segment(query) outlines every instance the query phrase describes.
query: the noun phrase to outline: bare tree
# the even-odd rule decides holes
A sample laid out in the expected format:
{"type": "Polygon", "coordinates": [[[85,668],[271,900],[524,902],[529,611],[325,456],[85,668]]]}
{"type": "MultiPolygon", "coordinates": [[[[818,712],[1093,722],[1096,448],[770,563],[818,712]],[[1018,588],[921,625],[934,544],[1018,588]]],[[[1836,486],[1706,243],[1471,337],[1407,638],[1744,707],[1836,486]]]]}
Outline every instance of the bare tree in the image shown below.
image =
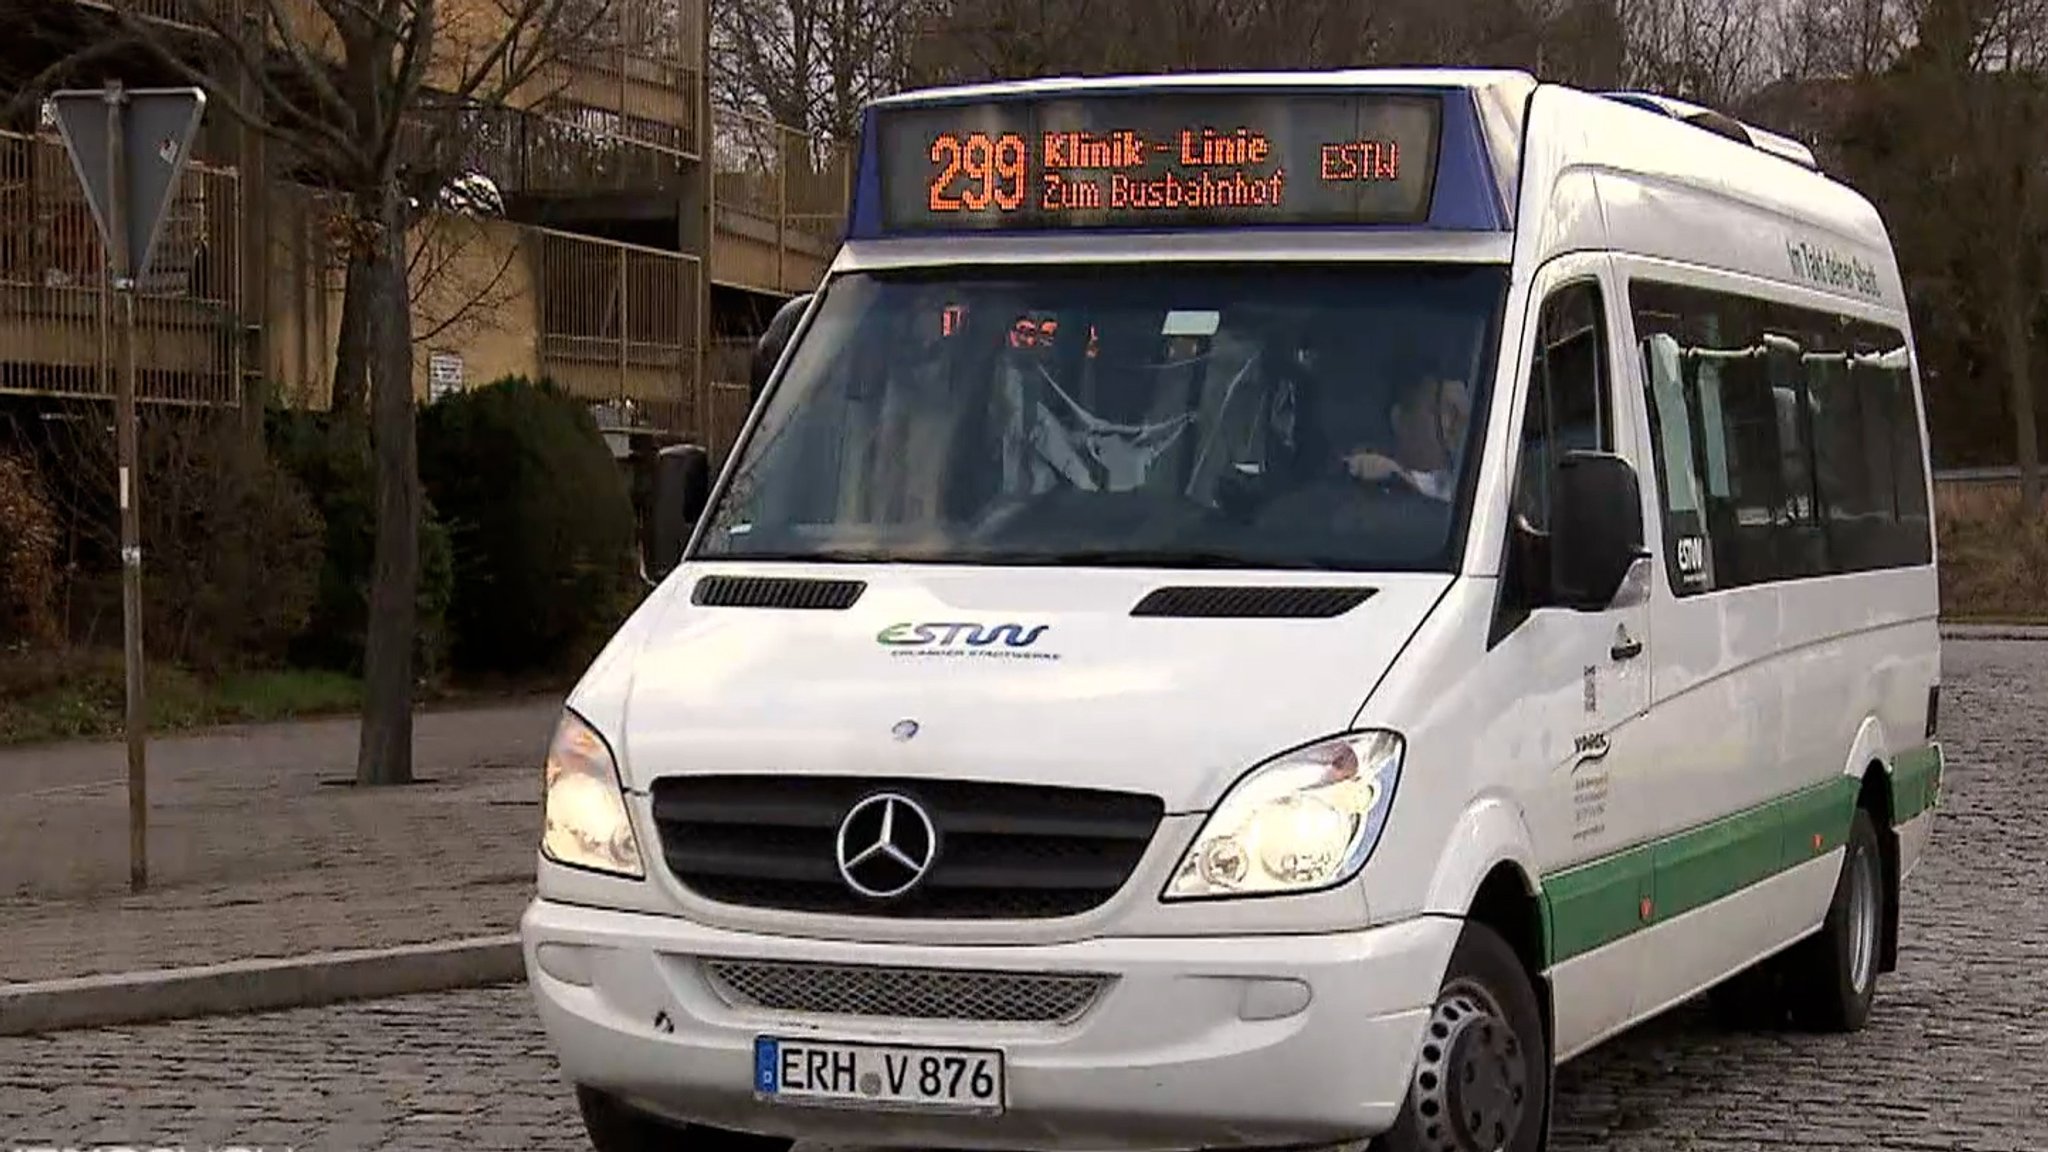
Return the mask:
{"type": "Polygon", "coordinates": [[[1902,117],[1914,117],[1923,153],[1918,157],[1934,198],[1925,217],[1953,237],[1955,251],[1978,281],[1992,330],[1987,335],[1993,359],[2007,384],[2023,506],[2031,517],[2043,514],[2035,374],[2039,361],[2035,347],[2048,273],[2048,161],[2036,142],[2048,139],[2048,0],[1919,0],[1914,46],[1907,52],[1895,106],[1902,117]]]}
{"type": "MultiPolygon", "coordinates": [[[[508,250],[495,274],[466,298],[451,302],[439,282],[455,263],[455,257],[472,245],[476,231],[473,218],[501,216],[502,204],[492,195],[490,205],[478,204],[478,197],[459,194],[465,178],[457,176],[453,185],[441,188],[437,210],[416,214],[409,239],[408,293],[417,314],[423,301],[436,300],[438,310],[428,331],[412,333],[415,344],[434,338],[450,328],[463,327],[482,312],[511,302],[502,288],[517,251],[508,250]]],[[[342,236],[343,266],[342,306],[329,399],[329,409],[350,419],[364,414],[369,396],[369,262],[362,257],[363,246],[348,239],[355,225],[353,215],[345,209],[336,215],[332,228],[342,236]]]]}
{"type": "Polygon", "coordinates": [[[1794,0],[1778,10],[1770,20],[1772,39],[1780,45],[1779,73],[1799,79],[1864,78],[1878,74],[1896,62],[1907,45],[1913,26],[1913,0],[1794,0]]]}
{"type": "Polygon", "coordinates": [[[995,78],[1248,68],[1292,69],[1341,66],[1358,63],[1369,50],[1375,29],[1383,26],[1376,6],[1341,0],[945,0],[925,10],[912,57],[912,75],[919,83],[956,82],[995,78]]]}
{"type": "Polygon", "coordinates": [[[1624,83],[1628,47],[1624,23],[1616,0],[1533,0],[1528,9],[1537,31],[1536,55],[1532,70],[1542,79],[1594,89],[1612,89],[1624,83]]]}
{"type": "Polygon", "coordinates": [[[369,385],[377,512],[365,669],[364,711],[356,777],[361,785],[404,783],[412,779],[413,660],[421,498],[414,424],[413,353],[408,228],[418,212],[434,203],[447,174],[441,159],[458,145],[465,109],[524,96],[559,53],[587,37],[609,17],[609,0],[327,0],[258,0],[237,20],[232,5],[194,5],[226,57],[225,68],[194,61],[186,42],[169,40],[137,10],[135,0],[113,0],[122,30],[147,46],[160,63],[207,90],[212,106],[261,133],[330,183],[344,199],[357,324],[344,323],[344,347],[362,347],[369,385]]]}
{"type": "Polygon", "coordinates": [[[795,128],[801,140],[821,139],[835,147],[848,147],[856,131],[859,111],[866,102],[901,85],[910,40],[930,0],[726,0],[714,6],[712,36],[714,92],[722,104],[738,112],[795,128]]]}
{"type": "Polygon", "coordinates": [[[1773,0],[1617,0],[1615,8],[1626,38],[1625,81],[1631,87],[1647,89],[1717,108],[1733,108],[1770,78],[1775,64],[1766,35],[1773,0]]]}

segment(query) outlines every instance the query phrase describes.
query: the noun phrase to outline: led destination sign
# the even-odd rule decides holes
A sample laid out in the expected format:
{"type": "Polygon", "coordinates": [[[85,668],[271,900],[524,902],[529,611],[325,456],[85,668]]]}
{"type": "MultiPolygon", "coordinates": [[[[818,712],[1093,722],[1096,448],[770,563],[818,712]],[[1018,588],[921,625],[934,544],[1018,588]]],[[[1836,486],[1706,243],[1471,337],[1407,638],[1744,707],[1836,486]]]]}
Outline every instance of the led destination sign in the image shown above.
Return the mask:
{"type": "Polygon", "coordinates": [[[1235,226],[1253,224],[1419,224],[1428,218],[1442,131],[1443,103],[1439,97],[1398,94],[1149,93],[881,110],[876,119],[885,228],[895,231],[1235,226]]]}

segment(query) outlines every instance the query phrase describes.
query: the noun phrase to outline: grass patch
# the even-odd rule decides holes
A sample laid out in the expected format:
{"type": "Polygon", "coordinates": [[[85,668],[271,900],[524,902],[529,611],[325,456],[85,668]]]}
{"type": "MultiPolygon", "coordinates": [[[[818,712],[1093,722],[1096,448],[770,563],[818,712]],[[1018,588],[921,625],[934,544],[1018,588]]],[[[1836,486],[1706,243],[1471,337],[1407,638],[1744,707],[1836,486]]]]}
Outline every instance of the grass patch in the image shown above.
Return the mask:
{"type": "Polygon", "coordinates": [[[1936,492],[1936,512],[1941,554],[1940,583],[1943,619],[1960,622],[1987,623],[2048,623],[2048,514],[2025,515],[2015,485],[1958,485],[1936,492]]]}
{"type": "MultiPolygon", "coordinates": [[[[122,736],[126,697],[124,664],[118,651],[66,651],[0,655],[0,745],[122,736]]],[[[233,722],[260,722],[353,711],[360,702],[360,685],[351,677],[323,671],[291,670],[245,672],[211,683],[175,666],[159,664],[147,667],[145,693],[151,733],[168,733],[233,722]]]]}
{"type": "Polygon", "coordinates": [[[362,696],[360,680],[346,674],[324,670],[285,670],[242,673],[225,678],[212,687],[212,703],[221,720],[258,722],[351,712],[359,709],[362,696]]]}

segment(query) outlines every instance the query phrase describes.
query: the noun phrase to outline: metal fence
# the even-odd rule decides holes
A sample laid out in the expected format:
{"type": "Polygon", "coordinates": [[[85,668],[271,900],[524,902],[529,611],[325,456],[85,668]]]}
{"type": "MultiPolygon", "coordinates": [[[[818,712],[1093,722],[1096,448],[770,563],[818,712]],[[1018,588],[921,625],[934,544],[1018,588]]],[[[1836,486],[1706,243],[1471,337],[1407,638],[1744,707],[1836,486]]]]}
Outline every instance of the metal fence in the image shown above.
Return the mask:
{"type": "Polygon", "coordinates": [[[631,192],[643,195],[680,196],[690,177],[680,131],[669,132],[671,147],[651,145],[637,138],[663,135],[663,125],[639,122],[613,110],[556,99],[530,111],[498,104],[421,110],[405,124],[407,154],[425,156],[435,152],[434,164],[450,175],[474,173],[487,177],[503,194],[586,195],[595,192],[631,192]]]}
{"type": "Polygon", "coordinates": [[[614,404],[633,426],[675,432],[703,426],[697,382],[698,320],[703,264],[693,256],[535,228],[529,233],[540,327],[539,350],[542,371],[570,393],[593,402],[614,404]]]}
{"type": "Polygon", "coordinates": [[[712,341],[706,356],[707,408],[703,432],[706,446],[716,458],[722,459],[737,437],[751,406],[751,363],[756,340],[752,337],[720,337],[712,341]]]}
{"type": "MultiPolygon", "coordinates": [[[[125,10],[143,18],[190,29],[204,29],[209,27],[208,18],[225,23],[235,18],[243,9],[243,0],[119,0],[125,10]]],[[[83,6],[112,11],[113,0],[73,0],[83,6]]]]}
{"type": "MultiPolygon", "coordinates": [[[[0,391],[92,397],[111,395],[111,378],[102,371],[103,317],[99,295],[104,275],[104,252],[88,203],[61,142],[53,136],[0,132],[0,391]]],[[[236,171],[194,163],[188,166],[168,213],[151,269],[141,280],[136,306],[137,397],[148,401],[237,404],[242,314],[240,294],[240,182],[236,171]]]]}
{"type": "Polygon", "coordinates": [[[720,258],[721,269],[730,264],[747,283],[782,291],[797,291],[811,287],[841,237],[850,188],[850,158],[834,147],[789,126],[721,109],[714,117],[713,188],[717,242],[753,247],[757,252],[720,258]]]}
{"type": "Polygon", "coordinates": [[[850,166],[841,150],[789,126],[723,109],[715,113],[714,131],[715,199],[722,212],[744,214],[766,221],[784,220],[794,230],[832,243],[838,240],[850,188],[850,166]]]}
{"type": "MultiPolygon", "coordinates": [[[[556,74],[557,97],[574,103],[607,108],[619,114],[617,135],[624,140],[696,156],[702,152],[699,136],[700,103],[707,89],[703,44],[705,5],[702,0],[592,0],[608,5],[584,42],[564,54],[566,69],[556,74]]],[[[574,13],[568,13],[563,23],[576,28],[574,13]]]]}

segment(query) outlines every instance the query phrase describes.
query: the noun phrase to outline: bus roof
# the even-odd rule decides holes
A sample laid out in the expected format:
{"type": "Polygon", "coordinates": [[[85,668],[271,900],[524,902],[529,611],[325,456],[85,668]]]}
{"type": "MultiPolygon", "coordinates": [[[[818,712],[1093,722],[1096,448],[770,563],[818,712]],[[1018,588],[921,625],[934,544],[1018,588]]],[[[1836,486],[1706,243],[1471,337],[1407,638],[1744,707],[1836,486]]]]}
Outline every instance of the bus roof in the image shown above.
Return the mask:
{"type": "Polygon", "coordinates": [[[1408,69],[1354,69],[1311,71],[1198,72],[1155,75],[1133,74],[1096,77],[1051,77],[910,90],[872,100],[868,107],[879,108],[912,105],[1023,98],[1043,98],[1088,93],[1231,89],[1291,89],[1383,87],[1502,88],[1525,94],[1537,84],[1537,78],[1525,71],[1504,69],[1412,68],[1408,69]]]}

